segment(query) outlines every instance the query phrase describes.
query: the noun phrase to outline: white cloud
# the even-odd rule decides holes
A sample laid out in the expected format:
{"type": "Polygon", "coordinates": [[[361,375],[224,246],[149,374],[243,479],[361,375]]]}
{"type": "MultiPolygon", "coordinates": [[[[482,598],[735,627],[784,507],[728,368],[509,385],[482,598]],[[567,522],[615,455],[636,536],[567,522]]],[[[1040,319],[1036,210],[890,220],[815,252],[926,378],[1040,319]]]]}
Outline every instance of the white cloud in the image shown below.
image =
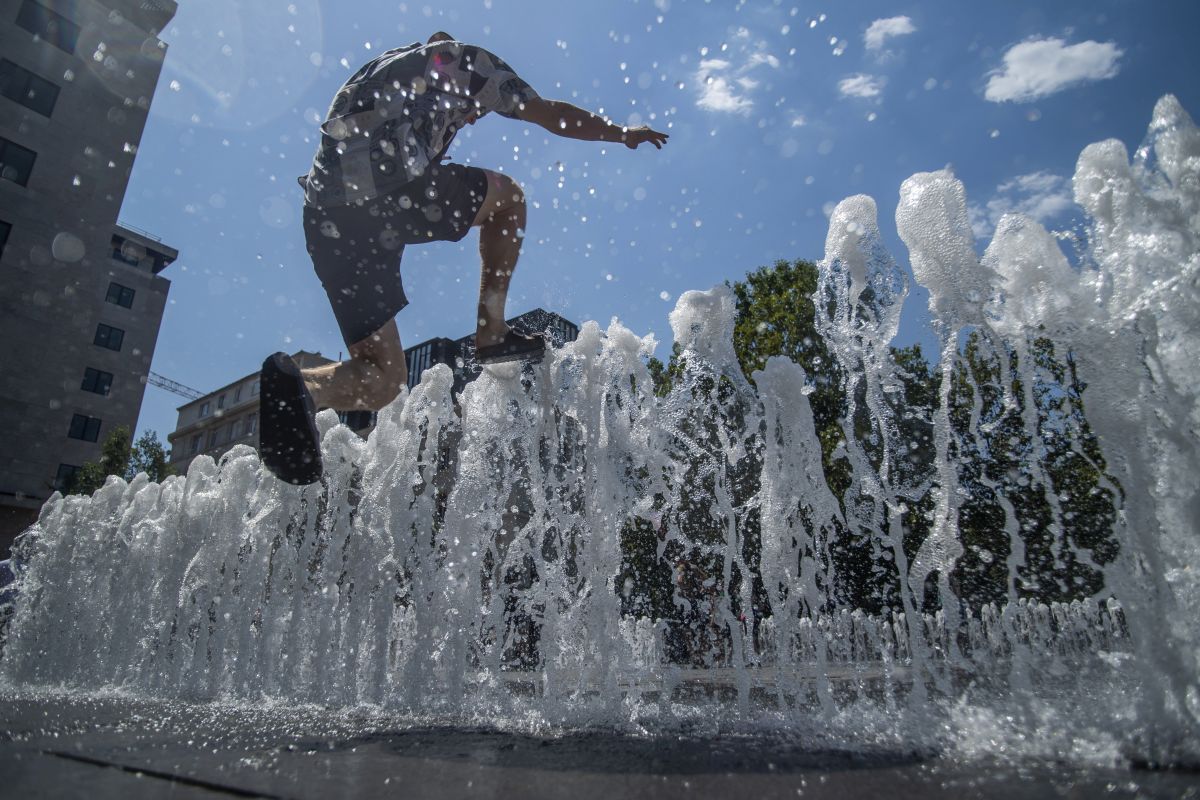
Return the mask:
{"type": "Polygon", "coordinates": [[[1003,215],[1012,212],[1022,213],[1044,224],[1059,218],[1075,207],[1071,182],[1068,178],[1044,171],[1038,171],[1013,178],[998,185],[995,194],[984,207],[972,203],[968,209],[971,226],[976,237],[982,239],[988,238],[1003,215]]]}
{"type": "Polygon", "coordinates": [[[750,31],[740,27],[733,35],[734,40],[745,43],[724,58],[713,58],[701,60],[693,78],[698,93],[697,104],[700,108],[715,112],[748,115],[754,105],[752,94],[762,82],[748,74],[760,67],[778,68],[782,65],[778,58],[766,50],[765,42],[752,43],[750,31]]]}
{"type": "Polygon", "coordinates": [[[1119,71],[1119,60],[1124,52],[1113,42],[1102,43],[1091,40],[1068,46],[1063,39],[1054,38],[1027,40],[1011,47],[1003,56],[1003,68],[991,72],[985,91],[986,99],[993,102],[1017,101],[1026,102],[1050,95],[1076,84],[1113,78],[1119,71]]]}
{"type": "Polygon", "coordinates": [[[881,93],[886,82],[886,78],[859,73],[842,79],[838,84],[838,88],[841,94],[846,97],[854,97],[868,99],[878,97],[881,93]]]}
{"type": "Polygon", "coordinates": [[[748,114],[753,105],[753,101],[743,94],[738,94],[738,88],[729,75],[730,63],[723,59],[701,60],[695,78],[700,94],[697,104],[700,108],[715,112],[748,114]]]}
{"type": "Polygon", "coordinates": [[[772,54],[762,51],[755,51],[750,54],[745,68],[750,69],[761,64],[765,64],[776,69],[780,67],[781,63],[777,57],[772,54]]]}
{"type": "Polygon", "coordinates": [[[881,49],[888,38],[914,33],[917,29],[908,16],[896,16],[896,17],[876,19],[868,27],[864,35],[864,42],[867,50],[875,51],[881,49]]]}
{"type": "Polygon", "coordinates": [[[807,124],[806,118],[800,114],[794,114],[790,121],[790,127],[795,128],[802,127],[807,124]]]}

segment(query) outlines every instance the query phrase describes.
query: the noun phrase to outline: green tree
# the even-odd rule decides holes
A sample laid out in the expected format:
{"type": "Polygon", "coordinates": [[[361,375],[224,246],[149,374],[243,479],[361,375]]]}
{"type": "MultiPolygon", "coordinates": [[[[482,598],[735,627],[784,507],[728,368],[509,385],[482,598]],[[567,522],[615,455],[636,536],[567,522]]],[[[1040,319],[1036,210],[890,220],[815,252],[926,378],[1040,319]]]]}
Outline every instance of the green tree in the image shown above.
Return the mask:
{"type": "Polygon", "coordinates": [[[109,475],[119,475],[129,481],[140,472],[146,472],[152,481],[161,481],[175,472],[167,462],[167,454],[155,431],[146,431],[136,442],[131,444],[131,433],[127,426],[118,426],[108,433],[102,445],[99,462],[86,462],[66,489],[67,494],[89,495],[103,486],[109,475]]]}
{"type": "Polygon", "coordinates": [[[669,361],[665,363],[655,357],[651,357],[648,362],[648,366],[652,381],[654,393],[659,397],[665,397],[679,381],[682,373],[681,360],[681,349],[678,342],[674,342],[669,361]]]}
{"type": "Polygon", "coordinates": [[[1044,472],[1047,482],[1042,500],[1051,506],[1050,523],[1036,540],[1027,536],[1026,550],[1032,576],[1026,583],[1030,594],[1044,600],[1066,601],[1100,594],[1104,588],[1103,568],[1115,560],[1119,547],[1114,533],[1120,505],[1120,487],[1110,475],[1097,438],[1086,417],[1083,393],[1086,388],[1076,373],[1074,354],[1041,335],[1034,340],[1030,356],[1046,385],[1035,384],[1035,400],[1039,413],[1038,433],[1044,444],[1044,472]]]}
{"type": "Polygon", "coordinates": [[[841,439],[841,430],[837,422],[845,407],[842,391],[843,377],[816,325],[817,309],[813,298],[818,286],[818,268],[813,262],[805,260],[779,260],[772,266],[759,268],[731,285],[736,299],[737,315],[733,335],[735,351],[744,374],[751,380],[754,372],[763,368],[771,356],[785,356],[800,365],[813,383],[814,390],[809,399],[827,460],[841,439]]]}
{"type": "MultiPolygon", "coordinates": [[[[730,284],[736,299],[736,317],[733,335],[734,350],[743,373],[752,383],[754,372],[763,368],[771,356],[786,356],[803,368],[815,387],[809,399],[822,445],[827,475],[835,495],[841,497],[849,478],[847,464],[836,462],[833,455],[843,438],[838,420],[846,407],[842,392],[843,377],[816,325],[816,306],[813,299],[818,283],[818,268],[812,261],[800,259],[791,262],[781,260],[748,273],[745,279],[730,284]]],[[[657,395],[664,396],[678,383],[682,373],[679,348],[677,342],[667,364],[653,357],[649,364],[657,395]]]]}
{"type": "Polygon", "coordinates": [[[175,472],[167,460],[167,452],[163,444],[159,441],[157,432],[153,430],[147,430],[133,445],[125,477],[130,480],[140,472],[145,472],[152,482],[160,482],[175,472]]]}
{"type": "Polygon", "coordinates": [[[1102,594],[1105,585],[1103,569],[1115,559],[1118,547],[1114,532],[1119,504],[1119,488],[1106,471],[1106,465],[1083,409],[1083,386],[1075,374],[1073,353],[1060,351],[1048,337],[1035,335],[1019,350],[1006,343],[990,343],[976,331],[968,337],[961,364],[956,365],[952,414],[956,443],[955,455],[963,497],[958,523],[964,550],[952,576],[956,590],[970,609],[1016,597],[1047,602],[1066,602],[1102,594]]]}
{"type": "MultiPolygon", "coordinates": [[[[955,462],[961,494],[957,528],[965,550],[951,578],[963,604],[973,609],[1015,597],[1061,602],[1104,592],[1103,570],[1116,556],[1115,528],[1122,490],[1107,472],[1099,446],[1084,413],[1084,387],[1075,373],[1073,356],[1044,336],[1035,335],[1025,344],[989,340],[975,332],[968,338],[951,375],[951,459],[955,462]]],[[[873,432],[866,405],[858,397],[856,419],[844,420],[850,406],[846,395],[853,385],[817,328],[818,269],[811,261],[797,260],[759,268],[731,285],[737,305],[733,344],[741,369],[749,381],[771,356],[786,356],[803,367],[813,388],[810,398],[828,486],[846,510],[853,476],[846,452],[846,436],[857,436],[874,467],[884,444],[873,432]]],[[[933,421],[942,379],[918,347],[890,350],[901,388],[885,397],[898,427],[900,452],[892,453],[893,484],[899,488],[904,555],[911,560],[930,531],[934,506],[933,421]]],[[[866,531],[847,530],[830,545],[835,575],[834,602],[876,611],[895,606],[896,572],[866,531]]],[[[687,380],[685,360],[677,344],[666,364],[653,358],[649,365],[657,395],[665,397],[687,380]]],[[[757,563],[757,518],[749,514],[739,520],[741,541],[748,547],[743,560],[752,570],[757,563]]],[[[652,540],[645,536],[641,559],[648,561],[652,540]]],[[[937,607],[936,593],[927,595],[928,611],[937,607]]],[[[657,574],[646,563],[639,574],[657,574]]]]}
{"type": "MultiPolygon", "coordinates": [[[[760,461],[756,431],[742,430],[750,406],[727,378],[701,374],[690,367],[677,342],[667,363],[652,358],[648,364],[657,396],[667,398],[681,391],[687,396],[679,429],[693,445],[680,450],[681,466],[672,498],[665,504],[664,517],[672,521],[680,536],[656,550],[650,536],[630,536],[626,544],[626,575],[652,576],[653,585],[633,587],[640,607],[662,609],[673,590],[663,583],[684,564],[688,567],[675,577],[674,597],[684,603],[666,613],[673,659],[710,658],[729,647],[732,630],[726,625],[713,642],[695,634],[710,627],[694,616],[711,601],[702,596],[706,591],[729,596],[729,608],[752,624],[771,612],[760,575],[761,527],[755,499],[760,461]],[[734,468],[725,463],[714,443],[723,439],[717,430],[725,429],[724,438],[745,436],[749,455],[734,468]],[[734,517],[735,547],[728,548],[729,524],[713,513],[713,497],[719,493],[727,494],[734,517]]],[[[786,356],[803,367],[815,389],[809,398],[821,442],[826,472],[849,482],[845,460],[833,456],[842,437],[839,416],[844,405],[839,369],[816,326],[817,267],[811,261],[783,261],[751,271],[745,279],[730,284],[737,305],[732,344],[742,373],[750,382],[771,356],[786,356]]]]}
{"type": "Polygon", "coordinates": [[[131,432],[127,426],[118,426],[109,432],[101,446],[101,456],[98,462],[88,462],[77,472],[67,490],[67,494],[90,495],[102,486],[109,475],[115,474],[124,476],[130,462],[131,454],[131,432]]]}

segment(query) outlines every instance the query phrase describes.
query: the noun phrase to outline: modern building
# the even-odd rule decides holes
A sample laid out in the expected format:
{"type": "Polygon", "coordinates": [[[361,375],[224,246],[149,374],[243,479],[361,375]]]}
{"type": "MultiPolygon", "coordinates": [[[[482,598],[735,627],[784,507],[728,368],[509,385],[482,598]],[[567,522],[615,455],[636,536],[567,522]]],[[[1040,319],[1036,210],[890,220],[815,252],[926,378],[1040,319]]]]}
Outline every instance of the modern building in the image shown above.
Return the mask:
{"type": "Polygon", "coordinates": [[[4,343],[0,380],[0,558],[14,536],[35,520],[41,504],[85,462],[98,460],[105,435],[119,425],[135,429],[170,283],[159,274],[177,257],[177,251],[151,235],[117,221],[167,48],[158,35],[176,13],[175,0],[3,0],[0,4],[0,338],[4,343]]]}
{"type": "MultiPolygon", "coordinates": [[[[455,378],[453,390],[456,394],[469,382],[479,375],[480,367],[474,358],[475,346],[473,333],[454,340],[438,338],[428,340],[405,350],[408,367],[408,385],[411,390],[419,383],[424,371],[435,364],[445,364],[451,367],[455,378]]],[[[559,345],[577,338],[579,329],[577,325],[556,313],[538,308],[505,321],[512,329],[526,333],[545,333],[554,344],[559,345]]]]}
{"type": "MultiPolygon", "coordinates": [[[[239,443],[258,448],[259,398],[259,372],[247,375],[219,389],[180,406],[177,427],[168,437],[171,447],[170,464],[177,474],[185,474],[189,465],[198,455],[208,455],[216,459],[239,443]]],[[[479,374],[480,368],[474,359],[474,334],[456,339],[434,338],[405,349],[409,373],[408,386],[410,390],[419,383],[424,372],[436,364],[445,364],[451,368],[455,377],[454,391],[458,392],[479,374]]],[[[558,315],[539,308],[507,321],[516,330],[547,332],[555,344],[572,341],[578,336],[578,326],[558,315]]],[[[365,438],[374,427],[375,413],[363,411],[338,412],[343,422],[365,438]]],[[[333,363],[318,353],[300,351],[291,356],[302,369],[333,363]]]]}

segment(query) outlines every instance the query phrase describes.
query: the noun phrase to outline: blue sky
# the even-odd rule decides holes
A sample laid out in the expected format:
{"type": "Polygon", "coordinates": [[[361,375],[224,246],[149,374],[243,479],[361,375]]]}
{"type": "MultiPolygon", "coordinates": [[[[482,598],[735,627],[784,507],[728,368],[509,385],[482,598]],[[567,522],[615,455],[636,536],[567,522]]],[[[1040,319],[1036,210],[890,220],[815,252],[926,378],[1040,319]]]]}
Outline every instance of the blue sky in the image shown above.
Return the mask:
{"type": "MultiPolygon", "coordinates": [[[[682,291],[707,288],[779,259],[822,258],[829,210],[845,196],[866,192],[876,199],[885,240],[904,265],[908,256],[894,231],[899,184],[912,173],[951,166],[966,186],[981,251],[992,223],[1006,210],[1022,210],[1063,231],[1077,224],[1069,183],[1079,151],[1090,142],[1115,137],[1136,148],[1159,95],[1174,92],[1193,115],[1200,113],[1199,3],[1125,0],[981,3],[955,1],[810,3],[791,0],[610,0],[600,3],[482,0],[407,2],[291,0],[180,0],[179,13],[163,37],[170,47],[121,216],[179,249],[181,257],[165,274],[173,283],[152,369],[205,392],[252,372],[270,351],[306,349],[335,357],[345,349],[304,249],[297,176],[307,171],[330,97],[352,71],[379,53],[442,29],[498,53],[544,96],[599,110],[618,123],[649,124],[672,135],[662,152],[559,139],[526,124],[492,115],[458,136],[454,160],[504,171],[523,184],[531,208],[525,248],[509,297],[510,315],[542,306],[578,322],[617,318],[639,334],[655,333],[663,357],[671,346],[667,315],[682,291]]],[[[405,344],[472,331],[478,282],[477,238],[406,249],[402,273],[411,303],[397,318],[405,344]]],[[[165,435],[175,427],[178,397],[150,386],[138,426],[165,435]]],[[[931,343],[923,291],[910,294],[897,344],[931,343]]]]}

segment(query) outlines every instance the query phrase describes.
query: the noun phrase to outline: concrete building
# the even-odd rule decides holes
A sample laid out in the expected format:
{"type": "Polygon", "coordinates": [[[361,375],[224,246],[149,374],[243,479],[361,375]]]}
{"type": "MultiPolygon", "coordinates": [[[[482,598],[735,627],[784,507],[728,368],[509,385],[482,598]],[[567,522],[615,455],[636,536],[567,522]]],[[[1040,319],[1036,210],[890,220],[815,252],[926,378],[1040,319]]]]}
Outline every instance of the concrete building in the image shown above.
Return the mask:
{"type": "Polygon", "coordinates": [[[175,0],[0,0],[0,340],[4,341],[0,381],[0,558],[14,536],[35,519],[41,504],[85,462],[99,459],[101,441],[116,426],[135,428],[170,283],[159,275],[178,253],[148,233],[118,223],[118,216],[167,49],[158,36],[177,11],[175,0]]]}
{"type": "MultiPolygon", "coordinates": [[[[258,449],[259,395],[259,373],[255,372],[179,407],[177,427],[168,437],[171,448],[170,464],[177,474],[185,474],[192,461],[200,454],[218,458],[237,444],[246,444],[258,449]]],[[[474,360],[474,334],[455,339],[437,337],[405,349],[409,373],[408,386],[410,390],[419,383],[424,372],[436,364],[445,364],[451,368],[455,377],[454,391],[458,392],[479,374],[480,367],[474,360]]],[[[558,344],[576,339],[579,327],[559,315],[539,308],[508,320],[508,324],[516,330],[549,332],[551,339],[558,344]]],[[[351,411],[338,413],[343,422],[365,438],[374,427],[374,412],[351,411]]],[[[333,362],[318,353],[300,351],[292,356],[301,368],[308,368],[333,362]]]]}
{"type": "MultiPolygon", "coordinates": [[[[237,444],[246,444],[258,449],[258,427],[260,403],[259,390],[259,372],[254,372],[197,399],[178,407],[177,428],[167,436],[171,449],[169,463],[177,474],[185,474],[192,461],[201,454],[218,458],[237,444]]],[[[300,351],[291,356],[302,369],[333,363],[318,353],[300,351]]]]}

